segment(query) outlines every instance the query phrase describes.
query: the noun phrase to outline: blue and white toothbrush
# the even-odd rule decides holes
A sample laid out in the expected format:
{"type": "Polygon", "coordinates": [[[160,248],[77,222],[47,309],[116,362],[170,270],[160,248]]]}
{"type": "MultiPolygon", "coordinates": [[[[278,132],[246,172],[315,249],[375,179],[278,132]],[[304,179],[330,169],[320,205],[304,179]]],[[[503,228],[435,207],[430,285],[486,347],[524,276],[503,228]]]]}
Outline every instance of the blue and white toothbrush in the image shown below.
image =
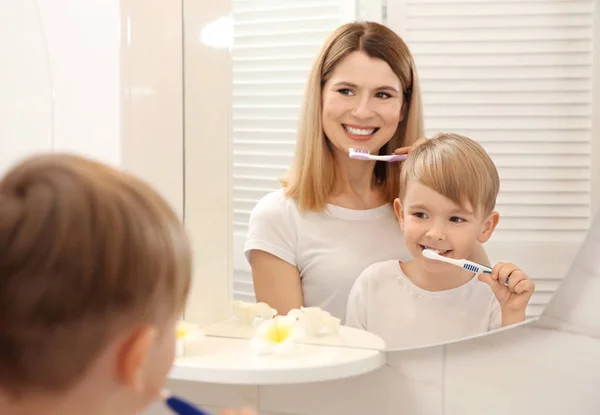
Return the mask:
{"type": "Polygon", "coordinates": [[[430,259],[435,260],[441,261],[463,268],[476,274],[484,274],[482,273],[491,274],[492,272],[492,268],[464,259],[456,259],[445,257],[440,254],[434,250],[427,248],[423,250],[423,256],[430,259]]]}
{"type": "Polygon", "coordinates": [[[209,415],[211,414],[201,409],[179,397],[171,395],[169,391],[163,390],[161,394],[167,406],[175,413],[179,415],[209,415]]]}
{"type": "Polygon", "coordinates": [[[369,160],[380,161],[393,162],[402,161],[407,158],[407,154],[399,155],[394,154],[388,155],[373,155],[367,150],[350,148],[349,153],[349,157],[353,159],[360,160],[369,160]]]}

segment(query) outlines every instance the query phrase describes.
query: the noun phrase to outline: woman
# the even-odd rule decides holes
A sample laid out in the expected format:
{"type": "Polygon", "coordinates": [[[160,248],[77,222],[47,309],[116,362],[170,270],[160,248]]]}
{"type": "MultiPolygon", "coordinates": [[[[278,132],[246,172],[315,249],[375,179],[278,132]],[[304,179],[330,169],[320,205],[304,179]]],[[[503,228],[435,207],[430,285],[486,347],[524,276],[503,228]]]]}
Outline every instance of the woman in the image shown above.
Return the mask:
{"type": "MultiPolygon", "coordinates": [[[[283,189],[269,194],[259,201],[251,214],[245,252],[251,267],[257,301],[267,302],[281,314],[302,306],[318,306],[344,321],[346,304],[350,289],[361,271],[374,262],[398,258],[398,249],[406,249],[393,212],[392,203],[399,193],[400,164],[355,160],[348,158],[349,148],[367,149],[372,154],[407,153],[412,146],[418,145],[423,134],[423,119],[419,84],[413,58],[406,44],[391,29],[376,23],[348,23],[335,30],[325,42],[311,69],[299,124],[295,159],[287,177],[282,180],[283,189]]],[[[475,259],[488,263],[485,253],[479,245],[475,259]]]]}

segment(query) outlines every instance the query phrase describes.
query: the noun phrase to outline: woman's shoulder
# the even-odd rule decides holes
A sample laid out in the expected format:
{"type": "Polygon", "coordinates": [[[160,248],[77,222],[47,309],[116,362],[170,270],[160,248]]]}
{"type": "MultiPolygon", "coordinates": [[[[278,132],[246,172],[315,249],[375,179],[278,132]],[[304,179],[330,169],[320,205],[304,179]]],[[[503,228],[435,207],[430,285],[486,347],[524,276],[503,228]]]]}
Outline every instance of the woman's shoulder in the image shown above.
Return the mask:
{"type": "Polygon", "coordinates": [[[263,196],[256,204],[252,211],[251,218],[262,218],[267,219],[286,218],[291,215],[296,216],[298,213],[298,209],[295,201],[290,197],[285,194],[284,189],[278,189],[263,196]]]}

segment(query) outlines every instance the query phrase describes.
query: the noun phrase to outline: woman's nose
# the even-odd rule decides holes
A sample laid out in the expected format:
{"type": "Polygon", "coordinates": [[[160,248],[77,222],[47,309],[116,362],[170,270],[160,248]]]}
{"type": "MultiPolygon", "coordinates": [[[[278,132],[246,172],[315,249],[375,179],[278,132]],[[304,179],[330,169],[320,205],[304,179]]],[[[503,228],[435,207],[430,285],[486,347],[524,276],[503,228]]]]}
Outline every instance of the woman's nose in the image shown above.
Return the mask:
{"type": "Polygon", "coordinates": [[[367,119],[373,117],[374,112],[371,106],[370,100],[367,98],[359,98],[354,109],[353,114],[356,118],[361,119],[367,119]]]}

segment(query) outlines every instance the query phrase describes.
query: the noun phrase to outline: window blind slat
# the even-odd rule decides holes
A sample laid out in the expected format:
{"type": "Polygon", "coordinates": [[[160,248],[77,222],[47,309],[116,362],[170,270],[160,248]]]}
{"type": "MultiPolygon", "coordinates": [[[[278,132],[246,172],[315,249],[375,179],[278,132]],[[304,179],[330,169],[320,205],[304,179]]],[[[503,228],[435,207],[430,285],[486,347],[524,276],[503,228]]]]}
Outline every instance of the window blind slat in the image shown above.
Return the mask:
{"type": "Polygon", "coordinates": [[[593,11],[593,1],[580,1],[575,0],[567,2],[545,1],[526,1],[518,2],[506,1],[484,2],[456,1],[449,4],[445,2],[428,3],[418,2],[409,2],[408,7],[408,14],[409,19],[415,17],[431,17],[436,16],[443,17],[448,19],[456,17],[467,17],[500,16],[510,19],[516,16],[555,16],[559,18],[565,15],[574,14],[585,14],[590,16],[593,11]]]}
{"type": "Polygon", "coordinates": [[[410,41],[411,50],[416,57],[427,55],[442,55],[463,54],[467,53],[474,54],[481,54],[487,56],[499,53],[522,54],[522,55],[535,54],[560,53],[560,54],[583,53],[592,52],[592,41],[590,37],[589,39],[569,40],[563,40],[551,39],[547,40],[539,39],[534,42],[508,42],[505,40],[472,42],[445,42],[442,49],[438,40],[426,41],[410,41]]]}

